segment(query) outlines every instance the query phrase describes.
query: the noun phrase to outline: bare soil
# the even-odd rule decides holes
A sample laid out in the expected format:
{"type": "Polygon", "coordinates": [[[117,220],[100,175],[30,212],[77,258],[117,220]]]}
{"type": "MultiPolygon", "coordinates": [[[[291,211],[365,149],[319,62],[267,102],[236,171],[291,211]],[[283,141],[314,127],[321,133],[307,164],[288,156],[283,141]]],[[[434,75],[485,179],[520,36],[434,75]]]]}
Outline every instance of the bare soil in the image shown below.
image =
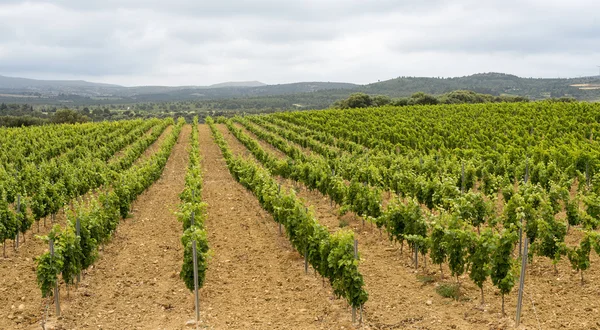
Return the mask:
{"type": "MultiPolygon", "coordinates": [[[[333,232],[346,224],[357,234],[361,258],[360,269],[365,279],[366,288],[370,295],[365,307],[366,328],[386,329],[403,328],[432,329],[513,329],[518,283],[511,294],[506,297],[506,317],[501,316],[501,297],[489,280],[484,285],[485,304],[481,305],[480,291],[466,275],[460,278],[462,299],[458,301],[442,297],[436,293],[436,287],[443,283],[455,283],[456,279],[448,279],[449,269],[444,267],[445,281],[440,281],[439,267],[431,264],[429,260],[425,269],[423,259],[419,263],[419,271],[415,270],[414,264],[406,246],[402,255],[399,251],[399,245],[390,243],[385,234],[368,224],[364,226],[361,218],[350,214],[340,217],[338,208],[330,206],[329,198],[316,191],[310,191],[300,183],[278,178],[287,188],[296,188],[297,194],[314,213],[319,221],[333,232]],[[423,283],[423,278],[427,278],[433,282],[423,283]]],[[[562,260],[558,265],[558,276],[554,272],[552,264],[547,258],[535,257],[533,263],[528,265],[520,329],[600,329],[599,302],[600,292],[599,271],[600,259],[592,252],[591,267],[585,274],[586,284],[581,286],[578,273],[572,272],[568,260],[562,260]]],[[[577,245],[582,234],[573,227],[566,240],[567,245],[577,245]]],[[[262,146],[279,157],[284,155],[271,145],[245,130],[247,134],[258,140],[262,146]]],[[[227,140],[239,152],[244,152],[245,147],[230,133],[225,133],[227,140]]]]}
{"type": "MultiPolygon", "coordinates": [[[[209,204],[205,223],[212,252],[204,286],[201,290],[201,328],[218,329],[512,329],[517,295],[515,289],[506,299],[507,318],[500,314],[500,296],[488,280],[484,287],[486,305],[480,305],[480,291],[466,276],[460,277],[462,297],[458,302],[436,294],[436,287],[442,283],[456,281],[448,278],[449,270],[444,266],[445,281],[440,281],[439,267],[420,261],[416,271],[407,248],[400,254],[398,245],[391,244],[383,234],[353,215],[339,216],[339,209],[320,193],[309,191],[301,184],[278,178],[285,188],[294,188],[320,222],[334,232],[345,224],[354,231],[359,242],[360,269],[370,296],[364,310],[363,325],[351,325],[350,309],[344,301],[333,297],[330,286],[314,275],[312,269],[305,275],[303,258],[291,247],[286,237],[278,234],[277,224],[260,206],[255,196],[232,178],[207,126],[199,125],[199,137],[204,177],[203,200],[209,204]]],[[[61,288],[62,317],[53,317],[54,306],[49,305],[49,329],[183,329],[194,316],[194,297],[179,277],[183,254],[180,239],[182,228],[175,215],[187,168],[190,127],[185,125],[161,178],[137,199],[134,205],[133,217],[123,220],[114,239],[102,249],[100,259],[84,276],[78,289],[71,288],[68,298],[65,286],[61,288]]],[[[556,276],[549,260],[538,257],[528,266],[521,329],[600,329],[600,259],[593,252],[590,270],[585,272],[585,285],[580,285],[579,274],[572,271],[567,260],[560,261],[556,276]]],[[[41,299],[35,280],[35,265],[33,258],[48,248],[41,240],[32,239],[32,230],[17,254],[10,251],[8,259],[0,259],[0,329],[38,329],[48,301],[41,299]]],[[[223,125],[218,125],[235,153],[250,156],[249,151],[231,135],[223,125]]],[[[572,228],[566,243],[573,244],[578,241],[578,231],[572,228]]],[[[62,212],[56,220],[64,222],[62,212]]]]}
{"type": "MultiPolygon", "coordinates": [[[[67,218],[63,209],[56,216],[53,224],[49,215],[46,220],[46,226],[44,226],[44,219],[40,220],[39,229],[37,223],[33,224],[32,229],[25,233],[25,242],[21,241],[18,250],[13,251],[13,241],[6,241],[7,258],[3,258],[0,253],[0,329],[19,329],[31,327],[39,328],[40,321],[45,313],[47,304],[41,297],[40,291],[36,283],[36,265],[35,258],[48,250],[47,244],[35,236],[46,235],[54,225],[66,226],[67,218]]],[[[140,158],[144,159],[150,156],[157,148],[156,142],[163,140],[169,129],[168,127],[155,143],[140,158]]],[[[63,291],[67,291],[63,285],[63,291]]],[[[85,195],[90,196],[92,192],[85,195]]],[[[54,306],[50,306],[51,311],[54,306]]]]}
{"type": "Polygon", "coordinates": [[[202,317],[211,328],[220,329],[338,329],[351,327],[351,315],[346,303],[333,298],[330,285],[323,286],[321,278],[315,277],[310,269],[307,276],[304,272],[304,260],[292,247],[285,236],[279,236],[277,225],[269,214],[261,208],[256,197],[233,179],[217,146],[214,142],[206,125],[200,125],[200,145],[203,158],[204,177],[203,200],[208,203],[208,216],[206,223],[211,248],[213,252],[202,297],[204,309],[202,317]]]}

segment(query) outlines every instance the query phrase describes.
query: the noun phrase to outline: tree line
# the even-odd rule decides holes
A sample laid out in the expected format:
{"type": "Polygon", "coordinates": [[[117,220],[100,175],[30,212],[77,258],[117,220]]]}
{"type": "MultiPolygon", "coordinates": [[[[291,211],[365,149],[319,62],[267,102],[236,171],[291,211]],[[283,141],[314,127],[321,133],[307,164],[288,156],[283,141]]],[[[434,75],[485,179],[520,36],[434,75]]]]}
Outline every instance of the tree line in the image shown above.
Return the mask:
{"type": "MultiPolygon", "coordinates": [[[[466,90],[458,90],[437,96],[421,92],[414,93],[409,97],[394,98],[384,95],[371,95],[364,93],[353,93],[348,98],[339,100],[333,103],[331,107],[340,109],[357,108],[376,107],[388,105],[398,106],[421,105],[452,104],[498,103],[501,102],[527,102],[531,101],[527,97],[506,95],[496,96],[488,94],[484,94],[466,90]]],[[[568,98],[561,98],[562,101],[574,101],[574,99],[568,98]]]]}

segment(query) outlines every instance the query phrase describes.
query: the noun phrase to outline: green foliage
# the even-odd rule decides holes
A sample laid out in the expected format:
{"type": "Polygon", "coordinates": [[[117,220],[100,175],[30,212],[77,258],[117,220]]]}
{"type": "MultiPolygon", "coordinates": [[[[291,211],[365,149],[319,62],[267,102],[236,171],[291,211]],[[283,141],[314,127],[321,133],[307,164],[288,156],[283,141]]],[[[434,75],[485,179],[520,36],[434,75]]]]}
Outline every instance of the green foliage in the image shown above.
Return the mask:
{"type": "Polygon", "coordinates": [[[443,218],[440,217],[439,219],[431,224],[432,230],[430,236],[430,256],[434,264],[439,265],[443,264],[446,260],[448,255],[448,251],[446,246],[446,242],[445,238],[446,234],[446,225],[444,222],[443,218]]]}
{"type": "Polygon", "coordinates": [[[26,231],[30,229],[34,221],[32,217],[28,214],[27,209],[28,204],[26,198],[22,198],[19,202],[20,203],[15,211],[16,220],[18,224],[18,229],[19,233],[25,234],[26,231]]]}
{"type": "Polygon", "coordinates": [[[69,123],[69,124],[89,122],[90,118],[76,111],[68,109],[64,109],[62,110],[57,110],[54,114],[50,119],[52,123],[57,124],[69,123]]]}
{"type": "Polygon", "coordinates": [[[491,270],[490,258],[492,253],[494,233],[489,229],[485,229],[481,235],[476,235],[471,232],[468,260],[471,266],[469,276],[474,283],[481,289],[488,276],[490,276],[491,270]]]}
{"type": "Polygon", "coordinates": [[[184,282],[190,291],[194,291],[195,287],[194,278],[194,273],[193,242],[196,242],[196,257],[198,272],[198,289],[203,286],[208,265],[209,249],[207,234],[204,228],[204,221],[206,217],[206,208],[207,204],[201,201],[201,196],[203,180],[201,171],[197,128],[198,119],[194,118],[191,132],[188,169],[186,173],[184,190],[180,195],[181,202],[179,205],[178,220],[183,223],[183,234],[181,240],[184,250],[184,257],[180,277],[184,282]],[[194,221],[192,226],[192,217],[194,221]]]}
{"type": "Polygon", "coordinates": [[[552,215],[548,215],[538,221],[538,241],[532,246],[534,251],[539,255],[550,258],[554,264],[558,263],[560,257],[566,253],[566,247],[564,242],[567,231],[566,225],[562,222],[556,221],[552,215]]]}
{"type": "Polygon", "coordinates": [[[579,209],[579,199],[577,198],[572,199],[574,200],[568,200],[568,198],[565,202],[565,207],[567,218],[568,224],[571,226],[579,225],[581,222],[581,213],[579,209]]]}
{"type": "Polygon", "coordinates": [[[412,94],[409,100],[409,104],[420,105],[434,105],[439,103],[439,101],[435,96],[429,95],[423,92],[417,92],[413,94],[412,94]]]}
{"type": "Polygon", "coordinates": [[[512,257],[512,252],[518,240],[518,234],[512,229],[515,227],[505,229],[498,234],[495,234],[492,240],[491,252],[491,271],[490,275],[492,282],[500,291],[503,296],[510,293],[515,283],[515,261],[512,257]]]}
{"type": "MultiPolygon", "coordinates": [[[[108,240],[116,228],[122,215],[127,215],[128,209],[124,210],[125,206],[129,207],[134,199],[159,178],[170,154],[177,140],[184,122],[180,120],[155,153],[144,161],[118,174],[113,183],[111,192],[108,188],[96,198],[92,198],[87,207],[78,205],[74,213],[69,215],[69,221],[66,228],[62,230],[58,227],[54,227],[46,239],[51,238],[55,241],[55,256],[51,258],[47,252],[38,258],[37,272],[38,284],[44,297],[51,295],[51,290],[58,280],[58,274],[62,273],[63,280],[68,284],[72,283],[75,275],[92,264],[96,258],[98,244],[108,240]],[[76,236],[76,218],[80,218],[81,228],[80,237],[76,236]]],[[[41,203],[41,199],[36,199],[36,214],[40,215],[43,211],[37,210],[41,203]]],[[[50,196],[51,186],[47,186],[45,196],[50,196]]],[[[56,212],[59,210],[50,208],[49,212],[56,212]]]]}
{"type": "Polygon", "coordinates": [[[480,193],[469,192],[455,200],[455,205],[454,207],[459,217],[473,226],[478,227],[485,223],[488,216],[492,215],[492,207],[489,202],[488,203],[480,193]]]}
{"type": "Polygon", "coordinates": [[[583,200],[584,203],[586,207],[586,213],[590,215],[593,219],[598,220],[596,221],[600,220],[600,196],[592,192],[587,195],[583,200]]]}
{"type": "Polygon", "coordinates": [[[190,202],[184,202],[179,204],[179,211],[177,212],[178,220],[182,222],[184,231],[191,227],[192,212],[194,219],[195,223],[203,223],[206,216],[206,210],[207,204],[203,202],[198,202],[194,203],[190,202]]]}
{"type": "Polygon", "coordinates": [[[196,243],[198,274],[198,286],[200,289],[203,285],[208,264],[209,249],[206,231],[197,226],[191,226],[185,230],[183,235],[181,238],[182,245],[184,246],[184,255],[182,268],[180,272],[180,276],[189,290],[193,292],[195,287],[194,282],[193,253],[193,249],[192,245],[194,240],[196,243]]]}
{"type": "Polygon", "coordinates": [[[358,271],[358,260],[354,258],[354,234],[350,231],[338,231],[331,235],[331,250],[327,257],[330,269],[332,269],[332,284],[335,294],[339,297],[347,297],[350,303],[354,307],[360,307],[368,300],[368,293],[363,289],[364,283],[362,276],[358,271]]]}
{"type": "Polygon", "coordinates": [[[447,250],[448,262],[452,275],[457,277],[461,275],[465,272],[467,264],[468,249],[471,244],[471,236],[469,231],[464,229],[464,224],[456,217],[452,216],[449,221],[448,228],[445,233],[444,242],[447,250]]]}
{"type": "MultiPolygon", "coordinates": [[[[278,191],[278,186],[269,172],[255,163],[233,155],[222,135],[215,127],[212,118],[206,118],[214,138],[222,152],[232,176],[244,186],[255,194],[262,207],[273,215],[274,220],[284,226],[286,234],[292,245],[302,254],[306,254],[311,265],[323,276],[328,278],[334,289],[334,293],[338,296],[344,297],[350,305],[357,307],[363,305],[368,298],[362,277],[358,271],[358,262],[354,258],[353,246],[354,238],[352,232],[342,230],[332,234],[328,233],[305,208],[303,204],[295,195],[293,191],[288,192],[278,191]]],[[[264,159],[266,166],[281,166],[261,149],[255,141],[242,134],[229,123],[229,129],[260,159],[264,159]]],[[[311,178],[308,170],[304,179],[311,178]]],[[[296,175],[302,176],[300,172],[296,175]]]]}
{"type": "Polygon", "coordinates": [[[573,269],[582,272],[586,270],[590,267],[590,254],[592,247],[592,235],[586,232],[584,236],[580,242],[579,246],[567,249],[567,255],[573,269]]]}
{"type": "MultiPolygon", "coordinates": [[[[49,250],[37,258],[37,264],[38,264],[36,273],[37,283],[41,290],[42,298],[54,295],[52,291],[58,282],[58,275],[62,272],[64,262],[62,254],[59,249],[54,248],[54,255],[52,255],[49,250]]],[[[41,237],[47,242],[51,239],[56,242],[57,239],[60,234],[61,229],[59,225],[55,225],[47,236],[41,237]]]]}
{"type": "Polygon", "coordinates": [[[560,212],[562,208],[560,202],[564,200],[566,208],[569,200],[569,192],[566,188],[556,184],[552,183],[549,190],[548,194],[548,198],[553,210],[553,214],[556,214],[560,212]]]}
{"type": "Polygon", "coordinates": [[[460,286],[456,283],[442,283],[436,288],[436,292],[441,296],[445,298],[451,298],[458,301],[460,297],[460,286]]]}
{"type": "Polygon", "coordinates": [[[67,284],[73,284],[73,281],[77,274],[81,272],[82,261],[84,257],[82,251],[79,239],[76,235],[73,226],[71,225],[58,235],[55,244],[55,253],[59,253],[62,257],[62,266],[61,271],[63,280],[67,284]]]}
{"type": "Polygon", "coordinates": [[[9,204],[6,199],[6,193],[2,191],[2,193],[0,196],[0,240],[5,244],[6,239],[14,239],[19,231],[19,224],[16,216],[14,212],[9,208],[9,204]]]}
{"type": "MultiPolygon", "coordinates": [[[[338,101],[334,103],[333,107],[341,109],[358,108],[366,108],[374,105],[375,103],[373,99],[368,95],[364,93],[355,93],[350,95],[347,99],[338,101]]],[[[386,104],[381,104],[384,105],[386,104]]]]}
{"type": "Polygon", "coordinates": [[[371,106],[373,103],[371,97],[366,94],[362,93],[353,93],[355,94],[351,94],[347,101],[347,107],[345,108],[365,108],[371,106]]]}
{"type": "Polygon", "coordinates": [[[413,247],[421,245],[420,247],[424,248],[425,244],[419,241],[417,237],[426,238],[427,236],[427,224],[420,208],[420,205],[414,199],[405,204],[398,201],[392,201],[392,202],[379,220],[387,230],[391,241],[398,241],[401,245],[408,236],[413,236],[412,242],[408,244],[413,247]]]}

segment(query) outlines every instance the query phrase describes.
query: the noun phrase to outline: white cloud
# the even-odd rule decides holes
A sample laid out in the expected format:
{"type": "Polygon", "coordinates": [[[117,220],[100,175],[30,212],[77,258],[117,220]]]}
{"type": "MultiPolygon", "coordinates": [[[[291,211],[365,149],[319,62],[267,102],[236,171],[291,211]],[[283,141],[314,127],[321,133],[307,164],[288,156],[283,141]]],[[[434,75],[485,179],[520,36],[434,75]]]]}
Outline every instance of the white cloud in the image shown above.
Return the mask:
{"type": "Polygon", "coordinates": [[[495,71],[535,77],[575,76],[596,74],[596,65],[600,65],[600,24],[594,15],[600,10],[600,2],[589,0],[576,0],[568,2],[531,0],[527,1],[405,1],[389,0],[367,1],[357,0],[261,1],[123,0],[90,1],[68,0],[46,1],[38,0],[24,1],[10,0],[0,2],[0,74],[25,77],[61,79],[68,78],[133,85],[201,85],[232,80],[260,80],[267,83],[281,83],[299,81],[341,81],[365,83],[401,76],[461,76],[479,72],[495,71]]]}

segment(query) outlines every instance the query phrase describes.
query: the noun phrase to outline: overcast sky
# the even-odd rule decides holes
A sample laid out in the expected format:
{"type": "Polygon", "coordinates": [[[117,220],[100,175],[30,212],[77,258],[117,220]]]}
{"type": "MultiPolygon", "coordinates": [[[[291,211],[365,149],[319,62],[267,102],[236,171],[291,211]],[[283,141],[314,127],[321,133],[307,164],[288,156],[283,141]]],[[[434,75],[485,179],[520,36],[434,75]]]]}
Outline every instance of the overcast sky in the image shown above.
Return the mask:
{"type": "Polygon", "coordinates": [[[47,79],[78,79],[127,85],[203,85],[227,81],[257,80],[271,84],[301,81],[336,81],[367,83],[403,76],[462,76],[482,72],[504,72],[526,77],[571,77],[597,75],[600,62],[600,0],[452,0],[309,0],[303,1],[281,0],[38,0],[0,0],[0,75],[47,79]]]}

